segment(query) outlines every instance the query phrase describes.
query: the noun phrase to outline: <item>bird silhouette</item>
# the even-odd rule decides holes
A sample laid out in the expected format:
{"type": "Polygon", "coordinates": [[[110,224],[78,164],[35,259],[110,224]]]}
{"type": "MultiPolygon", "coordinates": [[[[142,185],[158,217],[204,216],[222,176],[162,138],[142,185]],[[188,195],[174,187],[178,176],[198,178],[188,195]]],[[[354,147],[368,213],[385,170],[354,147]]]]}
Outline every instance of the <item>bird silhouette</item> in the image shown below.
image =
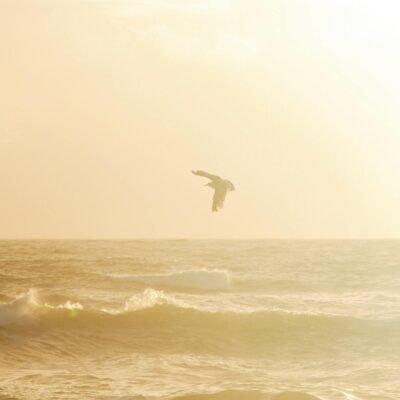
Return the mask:
{"type": "Polygon", "coordinates": [[[192,172],[195,175],[205,177],[211,180],[205,185],[214,189],[214,192],[212,206],[212,211],[215,212],[223,208],[225,198],[228,191],[234,191],[235,189],[234,185],[228,180],[222,178],[216,175],[210,174],[204,171],[200,170],[194,171],[193,169],[192,172]]]}

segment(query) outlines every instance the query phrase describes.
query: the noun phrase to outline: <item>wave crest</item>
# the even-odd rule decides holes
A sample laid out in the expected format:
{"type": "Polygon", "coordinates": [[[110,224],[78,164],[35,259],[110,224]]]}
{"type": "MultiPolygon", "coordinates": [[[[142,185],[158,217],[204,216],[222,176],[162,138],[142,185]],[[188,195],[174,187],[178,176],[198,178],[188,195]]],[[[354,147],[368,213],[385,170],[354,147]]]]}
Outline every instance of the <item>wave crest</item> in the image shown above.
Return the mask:
{"type": "Polygon", "coordinates": [[[80,303],[74,303],[69,300],[63,304],[55,306],[40,302],[38,290],[30,288],[28,292],[17,296],[15,300],[9,303],[0,304],[0,327],[17,326],[33,323],[42,315],[51,310],[66,310],[71,311],[84,309],[80,303]]]}
{"type": "Polygon", "coordinates": [[[192,307],[163,292],[148,288],[142,294],[131,297],[120,309],[108,309],[86,308],[79,303],[68,302],[54,306],[41,303],[36,291],[30,291],[7,304],[0,305],[0,329],[15,330],[24,335],[29,335],[31,331],[69,333],[81,337],[85,336],[121,338],[126,342],[141,349],[159,347],[180,351],[207,352],[223,354],[265,355],[275,351],[288,351],[306,355],[308,350],[335,351],[346,343],[348,351],[357,351],[358,343],[383,349],[400,348],[400,341],[398,333],[400,329],[399,319],[381,320],[370,320],[324,314],[299,314],[282,311],[264,311],[250,312],[218,311],[212,312],[192,307]]]}
{"type": "Polygon", "coordinates": [[[165,286],[179,288],[217,291],[230,289],[230,277],[227,271],[221,270],[212,270],[201,269],[197,270],[191,270],[176,272],[168,274],[137,275],[127,274],[114,274],[110,276],[115,280],[120,281],[130,281],[158,286],[165,286]]]}

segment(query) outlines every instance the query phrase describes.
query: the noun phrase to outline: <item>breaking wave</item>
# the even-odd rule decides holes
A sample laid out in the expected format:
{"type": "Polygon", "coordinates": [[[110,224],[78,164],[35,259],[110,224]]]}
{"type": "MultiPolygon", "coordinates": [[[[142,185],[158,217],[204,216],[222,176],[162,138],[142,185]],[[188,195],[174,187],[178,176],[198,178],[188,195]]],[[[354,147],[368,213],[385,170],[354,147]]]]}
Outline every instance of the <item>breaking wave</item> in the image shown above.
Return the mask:
{"type": "Polygon", "coordinates": [[[117,281],[130,281],[148,284],[154,286],[165,286],[177,288],[218,291],[230,289],[230,278],[227,271],[219,270],[212,270],[201,269],[197,270],[191,270],[171,273],[169,274],[149,274],[143,275],[121,274],[114,274],[110,276],[117,281]]]}
{"type": "Polygon", "coordinates": [[[0,331],[16,331],[23,335],[28,335],[32,332],[72,332],[76,335],[92,333],[97,335],[128,336],[131,343],[141,341],[142,346],[163,346],[167,348],[177,347],[181,350],[208,352],[238,352],[242,351],[247,354],[257,354],[278,349],[296,349],[300,352],[317,349],[334,350],[336,344],[348,343],[349,349],[357,349],[360,343],[367,344],[379,344],[383,349],[385,343],[392,347],[400,348],[400,319],[370,320],[324,314],[299,314],[281,311],[268,311],[246,312],[222,311],[214,312],[202,310],[192,307],[160,291],[148,289],[141,294],[131,297],[124,305],[117,309],[101,309],[84,307],[79,303],[68,302],[57,305],[50,305],[40,301],[40,297],[34,289],[10,302],[0,305],[0,331]]]}
{"type": "Polygon", "coordinates": [[[38,297],[38,293],[35,289],[31,289],[25,294],[19,295],[15,300],[9,303],[0,304],[0,327],[14,327],[23,326],[37,322],[43,316],[50,313],[51,310],[66,310],[70,311],[75,310],[82,310],[83,308],[81,304],[68,301],[63,304],[52,306],[46,303],[40,303],[38,297]]]}

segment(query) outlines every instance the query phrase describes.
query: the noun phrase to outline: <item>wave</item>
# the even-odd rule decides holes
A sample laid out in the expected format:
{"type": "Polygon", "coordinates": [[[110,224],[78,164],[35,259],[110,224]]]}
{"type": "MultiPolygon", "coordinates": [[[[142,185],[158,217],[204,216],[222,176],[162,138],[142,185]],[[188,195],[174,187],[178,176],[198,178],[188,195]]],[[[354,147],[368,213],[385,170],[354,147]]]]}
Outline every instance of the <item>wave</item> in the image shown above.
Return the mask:
{"type": "MultiPolygon", "coordinates": [[[[140,295],[131,297],[121,309],[105,309],[85,308],[79,303],[68,302],[55,306],[42,303],[37,293],[33,290],[9,303],[0,305],[0,330],[13,331],[23,335],[28,335],[32,332],[66,332],[70,334],[114,338],[122,338],[134,346],[139,346],[143,349],[156,346],[172,351],[215,352],[219,354],[228,354],[261,355],[277,351],[294,351],[300,354],[318,350],[334,352],[345,346],[346,351],[361,351],[366,347],[384,349],[400,348],[400,319],[380,320],[370,320],[324,314],[300,314],[278,311],[236,312],[211,312],[191,307],[160,291],[149,289],[140,295]]],[[[101,346],[106,345],[107,341],[101,340],[101,346]]]]}
{"type": "Polygon", "coordinates": [[[244,399],[249,400],[321,400],[313,395],[308,394],[304,392],[283,392],[276,394],[269,394],[259,391],[226,390],[220,392],[209,394],[200,394],[186,395],[172,398],[172,400],[240,400],[244,399]]]}
{"type": "Polygon", "coordinates": [[[125,274],[114,274],[110,276],[115,280],[128,282],[130,281],[157,286],[165,286],[177,288],[181,288],[203,290],[222,291],[230,289],[230,277],[227,271],[219,270],[212,270],[200,269],[198,270],[190,270],[177,272],[166,274],[149,274],[145,275],[125,274]]]}
{"type": "Polygon", "coordinates": [[[8,327],[6,326],[15,327],[30,324],[36,322],[39,318],[47,313],[51,310],[82,310],[83,308],[80,303],[73,303],[69,301],[62,305],[52,306],[46,303],[40,303],[38,296],[38,292],[34,289],[30,289],[27,293],[20,295],[13,301],[9,303],[0,304],[0,327],[8,327]]]}
{"type": "MultiPolygon", "coordinates": [[[[39,294],[39,291],[35,289],[30,289],[27,293],[19,295],[11,302],[0,304],[0,328],[11,328],[16,329],[21,328],[25,329],[29,328],[36,329],[42,327],[61,327],[65,328],[77,326],[89,328],[94,326],[98,327],[102,326],[107,327],[112,322],[112,328],[125,327],[130,320],[134,325],[136,312],[147,310],[148,313],[157,306],[170,306],[177,309],[189,307],[184,303],[177,300],[172,296],[167,296],[164,292],[151,289],[147,289],[141,294],[130,297],[120,309],[108,309],[104,308],[100,309],[83,307],[81,303],[68,300],[63,303],[54,305],[46,302],[49,297],[54,301],[54,297],[39,294]]],[[[58,295],[57,298],[66,298],[62,295],[58,295]]]]}

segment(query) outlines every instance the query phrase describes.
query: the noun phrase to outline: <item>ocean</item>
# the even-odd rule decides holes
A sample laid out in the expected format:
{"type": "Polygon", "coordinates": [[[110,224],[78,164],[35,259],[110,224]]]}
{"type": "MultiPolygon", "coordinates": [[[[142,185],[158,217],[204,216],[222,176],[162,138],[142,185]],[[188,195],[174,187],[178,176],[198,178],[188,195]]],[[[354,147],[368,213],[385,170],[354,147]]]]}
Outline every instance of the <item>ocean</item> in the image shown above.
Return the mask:
{"type": "Polygon", "coordinates": [[[296,241],[274,240],[213,241],[201,240],[117,240],[113,241],[37,240],[4,241],[0,242],[0,400],[96,399],[109,400],[157,399],[204,400],[400,400],[400,241],[296,241]]]}

